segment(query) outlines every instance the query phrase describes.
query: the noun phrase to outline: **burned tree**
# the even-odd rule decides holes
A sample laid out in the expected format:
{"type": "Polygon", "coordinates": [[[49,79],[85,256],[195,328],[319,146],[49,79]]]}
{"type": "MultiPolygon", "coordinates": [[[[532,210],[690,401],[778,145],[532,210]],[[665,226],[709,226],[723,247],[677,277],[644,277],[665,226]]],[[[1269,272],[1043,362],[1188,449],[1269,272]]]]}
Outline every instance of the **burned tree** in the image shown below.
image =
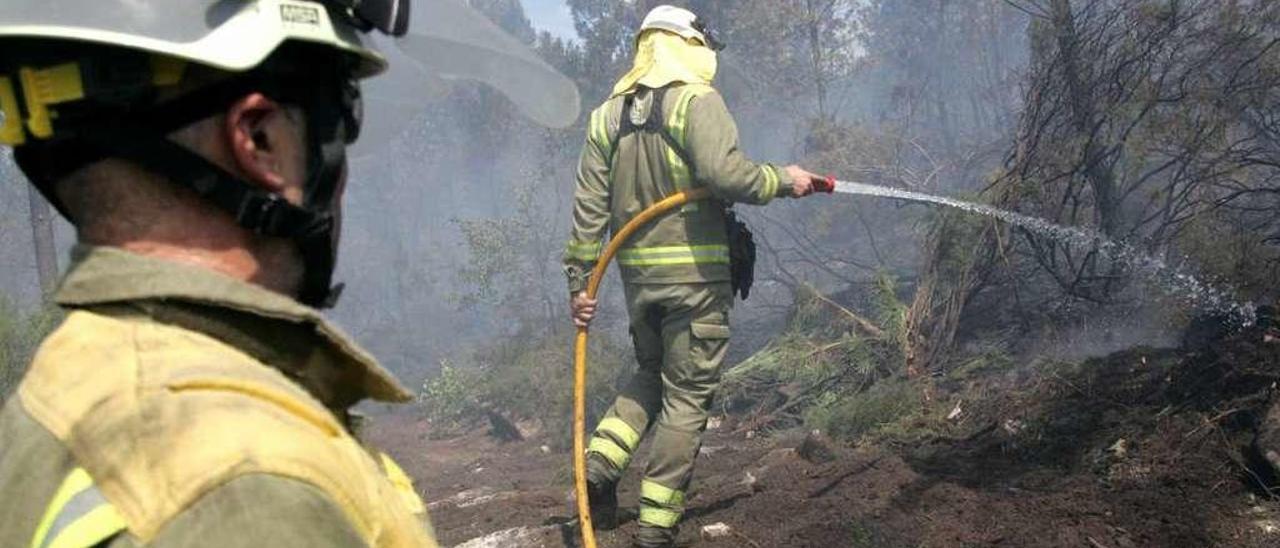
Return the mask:
{"type": "MultiPolygon", "coordinates": [[[[1009,1],[1030,16],[1030,68],[1025,80],[1022,115],[1002,173],[985,192],[990,202],[1066,226],[1082,227],[1245,291],[1265,290],[1266,262],[1277,253],[1266,243],[1276,232],[1277,118],[1280,65],[1274,58],[1280,39],[1280,7],[1266,2],[1189,0],[1009,1]]],[[[1151,294],[1136,291],[1130,266],[1091,247],[1044,238],[1017,229],[1004,240],[997,231],[952,235],[944,223],[937,229],[913,311],[907,344],[914,368],[935,366],[959,328],[966,307],[981,293],[988,275],[999,316],[1016,328],[1034,327],[1021,320],[1030,317],[1049,322],[1072,321],[1102,307],[1139,306],[1151,294]],[[972,263],[955,262],[953,237],[969,237],[967,246],[980,251],[972,263]]]]}
{"type": "MultiPolygon", "coordinates": [[[[1010,159],[1008,184],[1018,187],[1023,210],[1061,224],[1094,228],[1109,239],[1126,241],[1156,256],[1176,254],[1186,229],[1207,219],[1214,209],[1259,191],[1274,176],[1265,151],[1275,140],[1256,124],[1274,109],[1275,63],[1268,58],[1276,39],[1277,8],[1269,3],[1243,2],[1126,0],[1087,3],[1053,0],[1042,5],[1026,4],[1039,13],[1031,34],[1033,59],[1020,135],[1010,159]],[[1237,188],[1238,194],[1220,192],[1223,187],[1237,188]]],[[[1113,302],[1130,282],[1124,267],[1090,249],[1076,249],[1060,243],[1026,238],[1021,251],[1044,270],[1067,298],[1102,304],[1113,302]]]]}

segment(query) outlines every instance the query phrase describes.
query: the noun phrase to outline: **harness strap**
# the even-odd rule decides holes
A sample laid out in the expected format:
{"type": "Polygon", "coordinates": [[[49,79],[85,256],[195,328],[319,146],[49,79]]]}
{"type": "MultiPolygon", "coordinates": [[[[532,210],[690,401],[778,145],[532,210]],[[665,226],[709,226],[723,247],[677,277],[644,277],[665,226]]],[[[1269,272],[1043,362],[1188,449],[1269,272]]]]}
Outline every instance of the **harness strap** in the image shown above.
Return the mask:
{"type": "MultiPolygon", "coordinates": [[[[651,90],[653,102],[643,123],[637,125],[632,114],[635,104],[636,93],[625,96],[616,133],[610,133],[603,111],[596,135],[604,134],[602,149],[608,153],[611,172],[616,164],[617,144],[623,137],[638,131],[642,131],[660,136],[666,144],[667,161],[676,191],[688,190],[696,179],[694,165],[685,145],[689,110],[693,100],[711,88],[693,86],[680,87],[676,105],[670,120],[666,118],[664,103],[669,87],[651,90]]],[[[696,211],[700,205],[696,202],[685,205],[681,210],[688,212],[696,211]]],[[[722,203],[727,210],[732,203],[722,203]]]]}
{"type": "MultiPolygon", "coordinates": [[[[635,94],[630,94],[625,97],[622,109],[618,131],[606,137],[608,144],[606,150],[610,151],[610,168],[616,163],[617,143],[624,137],[639,130],[658,134],[672,151],[691,169],[693,165],[683,145],[672,136],[665,118],[664,101],[667,89],[653,90],[653,104],[644,123],[639,125],[634,123],[631,112],[634,107],[635,94]]],[[[681,97],[674,115],[677,120],[687,121],[687,112],[693,97],[692,92],[687,92],[689,97],[681,97]]],[[[683,135],[685,127],[670,128],[679,131],[683,135]]]]}

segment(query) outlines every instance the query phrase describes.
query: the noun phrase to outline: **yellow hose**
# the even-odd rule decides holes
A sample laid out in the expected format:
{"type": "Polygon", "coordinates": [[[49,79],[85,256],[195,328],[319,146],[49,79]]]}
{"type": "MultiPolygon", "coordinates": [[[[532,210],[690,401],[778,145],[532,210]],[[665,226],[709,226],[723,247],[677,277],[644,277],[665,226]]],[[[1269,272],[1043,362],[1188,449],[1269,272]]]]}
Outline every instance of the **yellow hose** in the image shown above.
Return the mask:
{"type": "MultiPolygon", "coordinates": [[[[574,419],[574,468],[576,496],[583,548],[596,548],[594,530],[591,519],[587,494],[586,463],[586,371],[588,328],[580,327],[577,332],[575,344],[574,419]]],[[[677,192],[640,213],[614,235],[600,257],[587,285],[587,297],[595,299],[607,267],[623,244],[639,229],[660,216],[687,203],[707,198],[711,195],[706,188],[677,192]]]]}

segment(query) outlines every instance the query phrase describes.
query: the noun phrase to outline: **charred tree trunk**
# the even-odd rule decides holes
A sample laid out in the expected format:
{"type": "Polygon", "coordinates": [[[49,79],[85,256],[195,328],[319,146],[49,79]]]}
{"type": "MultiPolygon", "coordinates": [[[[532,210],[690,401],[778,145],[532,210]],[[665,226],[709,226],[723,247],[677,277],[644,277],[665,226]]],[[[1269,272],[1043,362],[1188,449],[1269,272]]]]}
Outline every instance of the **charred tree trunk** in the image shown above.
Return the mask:
{"type": "Polygon", "coordinates": [[[818,118],[823,124],[828,121],[829,111],[827,101],[826,71],[824,69],[824,59],[822,30],[820,26],[823,21],[813,0],[806,0],[806,21],[814,81],[813,80],[818,106],[818,118]]]}
{"type": "Polygon", "coordinates": [[[946,213],[934,226],[924,268],[912,303],[908,311],[902,340],[907,377],[916,378],[941,365],[953,345],[963,312],[970,299],[983,288],[1008,238],[1003,235],[1005,228],[986,218],[978,219],[955,213],[946,213]]]}
{"type": "Polygon", "coordinates": [[[1074,12],[1070,0],[1051,0],[1052,19],[1062,71],[1064,91],[1069,98],[1070,114],[1077,137],[1084,144],[1081,172],[1093,193],[1100,231],[1109,237],[1117,236],[1120,225],[1115,176],[1106,164],[1106,144],[1099,141],[1096,106],[1093,88],[1087,82],[1083,69],[1074,12]]]}
{"type": "Polygon", "coordinates": [[[29,200],[29,214],[37,272],[42,293],[47,295],[53,291],[56,285],[58,277],[58,268],[54,235],[52,210],[49,204],[34,186],[28,186],[29,200]]]}

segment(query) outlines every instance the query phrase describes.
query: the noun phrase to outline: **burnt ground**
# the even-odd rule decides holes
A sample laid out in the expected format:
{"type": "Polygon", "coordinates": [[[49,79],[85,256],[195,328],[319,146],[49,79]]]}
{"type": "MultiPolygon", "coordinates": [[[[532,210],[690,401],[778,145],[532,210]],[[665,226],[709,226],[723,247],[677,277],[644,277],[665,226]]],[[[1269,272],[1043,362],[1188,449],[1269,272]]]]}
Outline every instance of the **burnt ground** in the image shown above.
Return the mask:
{"type": "MultiPolygon", "coordinates": [[[[1200,352],[1137,349],[1080,364],[1027,366],[960,379],[937,378],[928,389],[936,408],[962,410],[950,419],[922,416],[919,437],[868,436],[856,444],[827,443],[816,451],[797,451],[805,436],[794,431],[757,435],[734,430],[732,416],[706,438],[680,543],[702,547],[1021,546],[1143,547],[1152,546],[1280,546],[1280,504],[1271,490],[1275,480],[1252,448],[1254,433],[1268,408],[1280,369],[1280,348],[1240,339],[1200,352]],[[726,523],[732,532],[716,539],[701,538],[704,525],[726,523]]],[[[429,507],[441,542],[446,546],[577,546],[573,521],[569,455],[545,449],[538,440],[500,443],[481,431],[448,440],[429,440],[430,424],[411,413],[377,417],[369,431],[369,440],[391,452],[414,478],[429,507]]],[[[600,533],[601,547],[625,547],[636,524],[631,518],[617,531],[600,533]]],[[[620,488],[624,509],[634,513],[638,479],[634,470],[620,488]]]]}

